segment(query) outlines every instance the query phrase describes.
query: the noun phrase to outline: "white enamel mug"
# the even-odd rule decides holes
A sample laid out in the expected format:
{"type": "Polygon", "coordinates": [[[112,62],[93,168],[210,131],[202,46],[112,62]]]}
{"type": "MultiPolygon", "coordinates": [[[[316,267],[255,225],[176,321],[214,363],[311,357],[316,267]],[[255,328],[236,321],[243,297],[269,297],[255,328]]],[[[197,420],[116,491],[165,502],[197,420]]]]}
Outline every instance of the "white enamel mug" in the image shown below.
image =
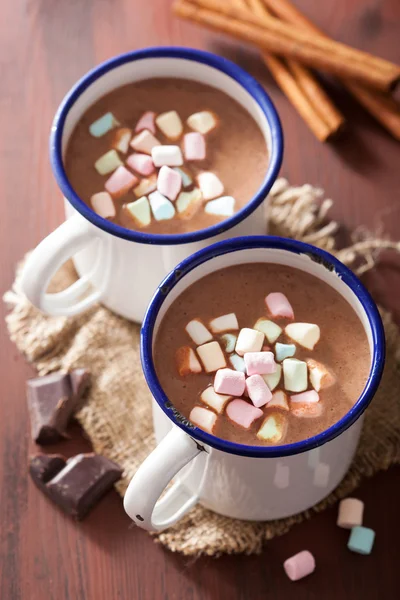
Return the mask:
{"type": "Polygon", "coordinates": [[[385,345],[383,326],[377,309],[369,294],[355,275],[339,261],[326,252],[302,242],[266,236],[253,236],[223,241],[200,251],[182,262],[160,285],[152,300],[143,322],[141,338],[142,365],[147,382],[154,398],[153,407],[154,428],[158,445],[139,468],[129,485],[124,500],[125,510],[137,525],[145,529],[158,531],[172,525],[197,503],[225,516],[248,520],[273,520],[296,514],[316,504],[336,487],[344,476],[354,455],[360,436],[364,411],[372,399],[379,383],[384,365],[385,345]],[[161,387],[153,363],[154,339],[166,312],[176,298],[192,283],[214,271],[237,264],[262,262],[288,265],[318,277],[340,293],[357,314],[365,330],[371,353],[370,373],[363,391],[350,411],[334,425],[315,436],[299,442],[280,446],[248,446],[220,439],[193,425],[173,407],[173,398],[168,398],[161,387]],[[174,483],[162,497],[164,490],[176,475],[174,483]]]}
{"type": "Polygon", "coordinates": [[[66,221],[37,246],[27,261],[22,275],[22,291],[37,308],[50,315],[74,315],[99,301],[115,312],[134,321],[141,322],[147,306],[156,287],[169,271],[186,257],[213,242],[233,236],[265,233],[266,227],[264,201],[279,171],[282,159],[283,145],[282,132],[278,116],[270,98],[254,78],[230,61],[216,55],[198,50],[175,47],[158,47],[127,53],[100,65],[83,77],[64,99],[55,117],[50,138],[50,152],[53,171],[65,199],[66,221]],[[265,178],[257,194],[235,215],[209,228],[184,234],[164,235],[133,231],[114,224],[96,214],[73,190],[66,175],[63,162],[69,138],[80,117],[100,97],[120,86],[153,77],[182,78],[208,84],[232,97],[245,108],[257,123],[265,138],[269,155],[266,161],[265,178]],[[72,258],[81,278],[66,290],[56,294],[46,293],[49,282],[56,271],[68,258],[72,258]]]}

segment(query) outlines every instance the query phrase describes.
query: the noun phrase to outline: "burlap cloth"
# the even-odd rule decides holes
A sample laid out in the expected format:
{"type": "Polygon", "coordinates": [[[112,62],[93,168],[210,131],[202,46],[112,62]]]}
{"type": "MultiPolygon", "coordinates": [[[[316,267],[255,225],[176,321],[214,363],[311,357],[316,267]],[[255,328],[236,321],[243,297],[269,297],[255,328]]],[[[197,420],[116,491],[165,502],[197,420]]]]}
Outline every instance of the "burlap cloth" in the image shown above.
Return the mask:
{"type": "MultiPolygon", "coordinates": [[[[87,367],[93,372],[93,382],[88,402],[77,417],[93,443],[94,449],[119,463],[124,469],[123,479],[116,486],[121,495],[137,468],[154,446],[149,392],[141,371],[139,352],[139,326],[124,320],[98,304],[82,315],[71,318],[45,316],[35,309],[19,292],[17,276],[13,289],[5,294],[5,301],[12,307],[7,322],[10,337],[41,375],[54,370],[87,367]]],[[[400,436],[399,381],[400,339],[398,330],[387,311],[381,310],[387,338],[387,360],[383,379],[376,397],[367,412],[362,436],[356,456],[346,477],[333,493],[312,509],[290,518],[266,523],[243,522],[223,517],[197,506],[179,524],[154,537],[172,551],[179,551],[186,555],[218,555],[222,553],[258,552],[265,541],[288,531],[291,526],[324,509],[355,489],[363,478],[400,461],[400,436]]],[[[389,241],[372,239],[363,235],[352,247],[339,251],[335,249],[336,222],[327,222],[327,214],[333,201],[323,198],[323,191],[308,185],[295,188],[289,186],[286,180],[279,179],[270,194],[269,216],[271,233],[304,240],[329,250],[359,273],[373,266],[376,248],[393,248],[398,251],[400,245],[389,241]]],[[[71,264],[67,264],[59,271],[52,284],[54,291],[65,288],[77,277],[71,264]]]]}

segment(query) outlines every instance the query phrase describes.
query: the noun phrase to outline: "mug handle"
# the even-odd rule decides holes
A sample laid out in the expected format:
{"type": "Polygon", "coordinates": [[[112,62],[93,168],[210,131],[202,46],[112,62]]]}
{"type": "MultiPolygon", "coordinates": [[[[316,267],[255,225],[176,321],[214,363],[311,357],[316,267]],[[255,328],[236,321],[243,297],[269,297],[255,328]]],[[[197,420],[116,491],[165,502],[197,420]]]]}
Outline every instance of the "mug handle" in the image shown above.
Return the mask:
{"type": "Polygon", "coordinates": [[[21,289],[30,302],[41,311],[52,316],[71,316],[81,312],[100,300],[107,284],[110,272],[111,252],[108,241],[104,237],[100,238],[95,228],[90,226],[80,215],[74,215],[46,237],[30,254],[23,268],[21,279],[21,289]],[[60,267],[77,252],[95,240],[99,240],[100,247],[94,266],[89,273],[81,277],[69,287],[61,292],[50,294],[46,292],[49,282],[60,267]],[[95,289],[85,297],[80,298],[92,288],[91,280],[98,268],[102,271],[102,284],[101,289],[95,289]]]}
{"type": "Polygon", "coordinates": [[[201,452],[206,450],[182,430],[175,426],[171,430],[141,465],[130,482],[124,497],[124,509],[132,520],[140,527],[149,531],[160,531],[174,524],[188,512],[198,501],[198,495],[190,493],[178,479],[160,500],[161,495],[172,479],[182,468],[190,462],[201,452]]]}

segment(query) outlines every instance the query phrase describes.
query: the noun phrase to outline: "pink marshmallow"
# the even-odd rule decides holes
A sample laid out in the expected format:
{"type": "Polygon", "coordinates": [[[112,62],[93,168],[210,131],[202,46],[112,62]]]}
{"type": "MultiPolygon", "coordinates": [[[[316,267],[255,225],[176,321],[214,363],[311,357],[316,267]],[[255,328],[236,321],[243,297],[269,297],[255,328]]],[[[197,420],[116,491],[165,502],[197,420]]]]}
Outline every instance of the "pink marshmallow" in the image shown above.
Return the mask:
{"type": "Polygon", "coordinates": [[[182,183],[182,179],[180,174],[176,171],[167,166],[163,165],[158,174],[157,184],[157,188],[160,193],[168,198],[172,201],[175,201],[181,189],[182,183]]]}
{"type": "Polygon", "coordinates": [[[242,396],[244,392],[245,388],[245,376],[243,372],[237,371],[227,368],[222,368],[224,369],[219,369],[216,373],[214,381],[214,389],[217,393],[230,395],[233,396],[242,396]]]}
{"type": "Polygon", "coordinates": [[[272,399],[272,394],[270,390],[264,380],[258,373],[247,378],[245,382],[248,395],[251,400],[256,407],[261,407],[268,403],[272,399]]]}
{"type": "Polygon", "coordinates": [[[287,575],[291,581],[296,581],[312,573],[315,569],[315,560],[312,554],[308,550],[304,550],[291,557],[284,562],[284,569],[287,575]]]}
{"type": "Polygon", "coordinates": [[[246,367],[246,371],[247,375],[264,374],[271,374],[275,372],[277,367],[274,357],[274,353],[267,351],[262,352],[248,352],[244,354],[244,360],[246,367]]]}
{"type": "Polygon", "coordinates": [[[184,146],[184,153],[186,161],[204,160],[206,156],[206,147],[205,140],[204,136],[200,133],[196,132],[193,132],[185,134],[183,142],[184,146]]]}
{"type": "Polygon", "coordinates": [[[228,405],[226,409],[226,413],[230,420],[242,427],[248,430],[252,424],[255,420],[259,418],[263,415],[263,411],[261,409],[257,408],[245,401],[240,399],[233,399],[228,405]]]}
{"type": "Polygon", "coordinates": [[[140,118],[137,123],[135,128],[135,132],[138,133],[143,130],[149,130],[154,135],[156,131],[155,122],[155,113],[151,111],[146,111],[140,118]]]}
{"type": "Polygon", "coordinates": [[[310,391],[303,392],[298,394],[292,395],[290,397],[291,402],[305,404],[313,404],[318,402],[319,401],[319,397],[318,393],[314,390],[310,390],[310,391]]]}
{"type": "Polygon", "coordinates": [[[153,173],[155,169],[151,156],[141,153],[133,153],[127,158],[126,162],[128,166],[141,175],[147,176],[153,173]]]}
{"type": "Polygon", "coordinates": [[[291,319],[294,319],[294,314],[293,309],[290,303],[285,295],[281,293],[277,292],[268,294],[265,300],[268,309],[273,317],[283,317],[291,319]]]}
{"type": "Polygon", "coordinates": [[[122,196],[126,193],[138,182],[138,178],[129,171],[123,166],[119,166],[112,174],[105,183],[105,188],[109,194],[116,198],[122,196]]]}

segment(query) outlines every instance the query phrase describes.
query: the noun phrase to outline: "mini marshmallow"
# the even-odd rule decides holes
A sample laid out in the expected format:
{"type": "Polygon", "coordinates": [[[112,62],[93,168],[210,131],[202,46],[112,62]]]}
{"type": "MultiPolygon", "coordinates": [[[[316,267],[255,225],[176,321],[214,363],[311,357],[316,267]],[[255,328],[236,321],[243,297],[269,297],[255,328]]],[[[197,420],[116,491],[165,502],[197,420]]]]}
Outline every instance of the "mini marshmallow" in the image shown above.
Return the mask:
{"type": "Polygon", "coordinates": [[[356,526],[361,526],[363,519],[364,504],[361,500],[354,498],[346,498],[341,501],[339,505],[339,510],[338,514],[337,525],[342,528],[350,529],[356,526]]]}
{"type": "Polygon", "coordinates": [[[197,181],[201,192],[203,197],[206,201],[211,200],[218,197],[222,195],[224,191],[224,187],[222,183],[218,177],[214,173],[205,171],[201,173],[197,176],[197,181]]]}
{"type": "Polygon", "coordinates": [[[218,413],[222,413],[224,408],[226,404],[232,397],[231,395],[226,395],[220,394],[215,392],[213,386],[209,386],[201,393],[200,397],[201,401],[208,405],[208,406],[212,408],[218,413]]]}
{"type": "Polygon", "coordinates": [[[271,374],[263,375],[264,380],[267,384],[270,390],[272,391],[276,388],[280,381],[282,372],[282,366],[279,364],[274,363],[276,364],[276,370],[275,372],[271,374]]]}
{"type": "Polygon", "coordinates": [[[312,573],[315,569],[315,560],[312,554],[308,550],[304,550],[288,559],[284,563],[284,569],[287,575],[291,581],[296,581],[303,578],[312,573]]]}
{"type": "Polygon", "coordinates": [[[249,429],[254,421],[259,418],[264,414],[262,410],[243,400],[239,399],[234,399],[227,405],[226,412],[228,418],[236,424],[246,429],[249,429]]]}
{"type": "Polygon", "coordinates": [[[286,390],[294,392],[301,392],[307,390],[308,381],[307,364],[303,361],[293,358],[288,358],[283,360],[283,364],[284,386],[286,390]]]}
{"type": "Polygon", "coordinates": [[[137,197],[146,196],[150,193],[156,190],[157,186],[157,177],[155,174],[147,178],[142,179],[138,186],[134,188],[134,192],[137,197]]]}
{"type": "Polygon", "coordinates": [[[212,340],[212,335],[200,320],[194,319],[189,322],[186,326],[185,329],[188,334],[196,345],[201,345],[212,340]]]}
{"type": "Polygon", "coordinates": [[[176,352],[175,356],[179,375],[182,377],[188,375],[188,374],[199,373],[203,370],[192,348],[188,346],[181,346],[176,352]]]}
{"type": "Polygon", "coordinates": [[[217,199],[207,202],[205,209],[205,213],[223,217],[228,217],[234,215],[235,199],[230,196],[223,196],[217,199]]]}
{"type": "Polygon", "coordinates": [[[237,337],[236,335],[229,333],[227,333],[221,336],[221,340],[223,341],[225,351],[229,354],[233,352],[235,348],[237,337]]]}
{"type": "Polygon", "coordinates": [[[221,316],[214,319],[209,323],[211,331],[214,333],[219,333],[234,330],[238,330],[239,326],[237,318],[235,313],[230,313],[221,316]]]}
{"type": "Polygon", "coordinates": [[[375,533],[372,529],[360,526],[357,526],[352,528],[350,536],[347,545],[348,549],[354,552],[365,555],[369,555],[371,553],[374,542],[375,537],[375,533]]]}
{"type": "Polygon", "coordinates": [[[133,170],[141,175],[146,176],[150,175],[154,172],[155,168],[152,159],[148,154],[138,153],[132,153],[126,160],[127,165],[133,170]]]}
{"type": "Polygon", "coordinates": [[[108,193],[114,198],[118,198],[124,195],[138,182],[138,178],[129,171],[122,165],[115,170],[105,183],[105,188],[108,193]]]}
{"type": "Polygon", "coordinates": [[[154,148],[161,146],[159,140],[149,131],[146,129],[139,133],[134,137],[130,143],[131,147],[138,152],[141,152],[146,154],[151,155],[154,148]]]}
{"type": "Polygon", "coordinates": [[[154,217],[156,221],[168,220],[173,218],[175,214],[175,209],[172,203],[164,196],[157,191],[156,191],[149,194],[149,199],[152,212],[154,217]]]}
{"type": "Polygon", "coordinates": [[[245,388],[245,377],[244,373],[227,368],[217,370],[215,375],[214,382],[214,390],[218,393],[222,394],[226,394],[239,397],[243,395],[245,388]]]}
{"type": "Polygon", "coordinates": [[[123,164],[118,155],[115,149],[110,150],[100,157],[95,163],[95,168],[100,175],[106,175],[112,172],[116,169],[123,164]]]}
{"type": "Polygon", "coordinates": [[[314,390],[310,390],[297,394],[289,396],[292,403],[311,404],[319,402],[319,397],[318,393],[314,390]]]}
{"type": "Polygon", "coordinates": [[[235,370],[238,371],[245,373],[246,372],[246,368],[244,360],[242,357],[236,354],[231,354],[233,355],[229,356],[229,361],[235,370]]]}
{"type": "Polygon", "coordinates": [[[147,111],[141,116],[137,123],[135,128],[135,132],[138,133],[144,130],[147,130],[153,134],[156,132],[155,125],[155,113],[151,111],[147,111]]]}
{"type": "Polygon", "coordinates": [[[284,344],[277,342],[275,345],[275,353],[276,359],[278,362],[282,362],[285,358],[293,357],[295,354],[296,350],[296,346],[293,344],[284,344]]]}
{"type": "Polygon", "coordinates": [[[268,352],[248,352],[244,354],[244,360],[246,367],[246,371],[247,375],[262,375],[274,373],[276,370],[276,364],[274,358],[273,352],[266,351],[268,352]]]}
{"type": "Polygon", "coordinates": [[[275,444],[280,442],[284,436],[286,432],[287,426],[286,420],[283,414],[277,412],[268,415],[261,427],[257,433],[257,437],[262,440],[271,443],[275,444]]]}
{"type": "Polygon", "coordinates": [[[278,339],[282,332],[282,328],[273,322],[264,318],[259,318],[253,328],[265,334],[265,336],[269,343],[274,343],[278,339]]]}
{"type": "Polygon", "coordinates": [[[207,432],[212,433],[217,419],[215,413],[203,407],[195,406],[191,411],[189,416],[189,420],[196,425],[207,432]]]}
{"type": "Polygon", "coordinates": [[[151,222],[151,214],[150,205],[147,196],[143,196],[137,200],[126,205],[126,208],[129,212],[138,227],[147,227],[151,222]]]}
{"type": "Polygon", "coordinates": [[[293,309],[289,301],[285,295],[279,292],[268,294],[265,300],[268,309],[272,316],[277,317],[281,317],[293,319],[294,315],[293,309]]]}
{"type": "Polygon", "coordinates": [[[206,149],[205,138],[201,133],[195,132],[185,134],[183,142],[184,153],[186,161],[191,161],[204,160],[206,156],[206,149]]]}
{"type": "Polygon", "coordinates": [[[181,189],[182,185],[182,180],[179,174],[168,166],[162,166],[158,173],[157,186],[158,191],[172,201],[175,201],[181,189]]]}
{"type": "Polygon", "coordinates": [[[319,326],[315,324],[305,323],[291,323],[285,327],[285,333],[293,340],[309,350],[313,350],[315,345],[319,341],[320,337],[320,330],[319,326]]]}
{"type": "Polygon", "coordinates": [[[113,138],[111,146],[116,150],[124,154],[126,154],[129,148],[129,146],[132,136],[132,131],[128,128],[120,128],[116,130],[113,138]]]}
{"type": "Polygon", "coordinates": [[[309,375],[311,384],[317,392],[330,386],[334,384],[336,380],[335,376],[322,364],[312,359],[307,359],[306,362],[308,366],[309,370],[309,375]]]}
{"type": "Polygon", "coordinates": [[[173,110],[160,114],[155,120],[156,124],[158,127],[166,137],[172,140],[177,140],[181,136],[183,131],[183,127],[182,122],[177,112],[173,110]]]}
{"type": "Polygon", "coordinates": [[[226,367],[226,363],[224,355],[218,342],[213,341],[202,345],[198,346],[196,350],[203,364],[204,368],[207,373],[213,372],[226,367]]]}
{"type": "Polygon", "coordinates": [[[188,117],[187,122],[190,128],[202,134],[206,134],[217,126],[217,120],[212,112],[208,111],[201,111],[193,114],[188,117]]]}
{"type": "Polygon", "coordinates": [[[151,153],[153,161],[156,167],[167,166],[181,166],[183,163],[183,159],[182,155],[181,150],[179,146],[173,145],[158,145],[153,147],[151,153]]]}
{"type": "Polygon", "coordinates": [[[263,406],[269,402],[272,398],[272,394],[264,380],[261,375],[255,374],[247,378],[245,382],[246,386],[247,393],[250,399],[255,406],[259,408],[263,406]]]}
{"type": "Polygon", "coordinates": [[[268,403],[268,408],[279,408],[286,411],[289,411],[289,406],[287,398],[287,395],[282,390],[278,390],[272,394],[272,398],[271,399],[268,403]]]}
{"type": "Polygon", "coordinates": [[[291,404],[290,410],[292,415],[301,418],[316,418],[321,416],[323,411],[323,406],[321,402],[313,403],[302,403],[296,402],[291,404]]]}
{"type": "Polygon", "coordinates": [[[192,218],[202,205],[202,198],[200,190],[198,188],[194,188],[194,189],[188,192],[181,192],[178,197],[176,201],[176,207],[179,217],[186,220],[192,218]]]}
{"type": "Polygon", "coordinates": [[[248,328],[244,328],[240,330],[235,349],[236,353],[242,356],[248,352],[259,352],[263,346],[264,340],[264,334],[256,330],[248,328]]]}
{"type": "Polygon", "coordinates": [[[103,218],[115,217],[116,213],[114,205],[111,196],[106,192],[101,192],[94,194],[91,198],[91,203],[93,210],[103,218]]]}
{"type": "Polygon", "coordinates": [[[193,181],[192,177],[188,174],[185,170],[178,167],[175,167],[172,169],[181,175],[183,188],[186,188],[192,185],[193,181]]]}
{"type": "Polygon", "coordinates": [[[92,136],[98,138],[103,136],[109,131],[116,126],[120,124],[111,112],[108,112],[92,123],[89,127],[89,131],[92,136]]]}

